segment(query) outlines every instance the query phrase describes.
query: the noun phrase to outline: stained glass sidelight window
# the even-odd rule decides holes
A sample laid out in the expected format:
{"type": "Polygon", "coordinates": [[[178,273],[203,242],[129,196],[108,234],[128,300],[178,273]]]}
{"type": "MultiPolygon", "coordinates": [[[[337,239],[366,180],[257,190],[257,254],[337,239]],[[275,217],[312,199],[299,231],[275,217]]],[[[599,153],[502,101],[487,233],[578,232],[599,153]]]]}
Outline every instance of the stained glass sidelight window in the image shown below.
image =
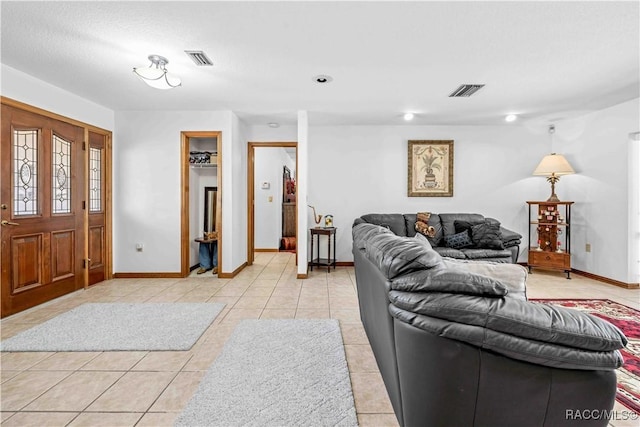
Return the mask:
{"type": "Polygon", "coordinates": [[[63,214],[71,212],[71,143],[54,134],[53,139],[52,166],[52,214],[63,214]]]}
{"type": "Polygon", "coordinates": [[[14,148],[13,153],[14,157],[13,180],[14,192],[13,215],[18,216],[36,215],[39,213],[38,200],[38,156],[39,134],[38,130],[14,130],[13,134],[14,148]]]}
{"type": "Polygon", "coordinates": [[[97,148],[90,148],[89,159],[89,198],[90,202],[89,206],[90,212],[100,212],[102,203],[101,197],[102,195],[102,186],[101,179],[102,175],[101,170],[101,160],[102,150],[97,148]]]}

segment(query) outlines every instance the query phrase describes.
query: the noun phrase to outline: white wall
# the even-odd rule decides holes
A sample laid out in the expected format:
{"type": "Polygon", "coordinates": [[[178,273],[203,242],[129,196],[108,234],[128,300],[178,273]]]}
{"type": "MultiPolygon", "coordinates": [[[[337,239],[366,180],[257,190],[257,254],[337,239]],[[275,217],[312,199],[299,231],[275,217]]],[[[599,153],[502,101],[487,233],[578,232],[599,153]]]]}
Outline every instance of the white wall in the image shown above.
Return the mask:
{"type": "MultiPolygon", "coordinates": [[[[247,147],[246,140],[247,127],[235,114],[231,113],[232,130],[231,147],[223,148],[223,172],[225,179],[221,182],[224,187],[223,195],[225,195],[226,189],[231,188],[233,197],[231,201],[224,204],[223,214],[227,211],[223,221],[223,230],[227,235],[223,237],[225,246],[232,241],[231,262],[233,268],[223,271],[231,273],[247,262],[248,215],[247,208],[247,147]],[[230,229],[232,235],[225,232],[230,229]],[[232,158],[227,157],[229,152],[232,158]],[[229,205],[232,209],[226,209],[229,205]]],[[[223,246],[223,253],[227,251],[229,247],[223,246]]]]}
{"type": "MultiPolygon", "coordinates": [[[[223,162],[230,165],[235,161],[232,157],[232,113],[223,111],[198,112],[192,111],[125,111],[116,113],[114,139],[114,236],[113,240],[114,254],[114,272],[179,272],[181,268],[180,246],[181,202],[180,163],[181,131],[222,131],[222,144],[229,149],[222,151],[223,162]],[[144,252],[136,252],[135,243],[144,243],[144,252]]],[[[223,210],[222,272],[232,271],[237,267],[232,252],[226,250],[234,238],[231,209],[223,210]]],[[[232,206],[234,188],[230,184],[223,192],[223,205],[232,206]]]]}
{"type": "MultiPolygon", "coordinates": [[[[499,126],[318,126],[309,128],[309,175],[308,204],[315,206],[318,214],[332,214],[337,231],[337,261],[353,261],[351,227],[355,218],[367,213],[414,213],[419,211],[444,212],[473,212],[498,219],[506,228],[519,232],[524,236],[522,249],[525,253],[528,221],[525,201],[548,196],[548,184],[543,178],[531,176],[542,155],[547,154],[549,141],[545,128],[536,133],[517,125],[499,126]],[[422,140],[454,139],[454,197],[407,197],[408,140],[422,140]]],[[[309,208],[306,217],[310,226],[315,225],[309,208]]],[[[526,260],[526,255],[521,255],[520,260],[526,260]]]]}
{"type": "MultiPolygon", "coordinates": [[[[633,236],[632,224],[637,213],[633,205],[635,201],[629,197],[633,175],[629,170],[629,160],[632,149],[628,134],[640,130],[640,99],[636,99],[574,119],[557,122],[553,150],[564,154],[575,170],[577,174],[563,177],[556,186],[556,192],[561,200],[575,200],[572,212],[572,268],[628,283],[638,283],[637,275],[631,273],[638,265],[628,245],[633,236]],[[585,243],[591,243],[591,253],[585,251],[585,243]]],[[[636,192],[639,185],[635,182],[636,192]]]]}
{"type": "Polygon", "coordinates": [[[114,111],[73,94],[1,63],[0,68],[0,94],[5,97],[61,115],[88,124],[108,130],[113,131],[114,127],[114,111]]]}

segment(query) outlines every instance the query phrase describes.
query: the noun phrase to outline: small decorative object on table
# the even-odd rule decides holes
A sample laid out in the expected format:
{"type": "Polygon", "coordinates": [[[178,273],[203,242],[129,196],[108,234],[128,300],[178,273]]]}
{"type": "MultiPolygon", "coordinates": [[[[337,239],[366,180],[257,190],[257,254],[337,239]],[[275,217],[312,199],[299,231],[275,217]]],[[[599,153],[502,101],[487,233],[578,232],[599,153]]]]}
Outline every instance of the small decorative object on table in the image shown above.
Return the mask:
{"type": "Polygon", "coordinates": [[[319,225],[323,216],[324,215],[317,215],[316,212],[315,207],[310,205],[307,206],[313,209],[314,220],[317,226],[319,225]]]}
{"type": "Polygon", "coordinates": [[[331,215],[325,215],[325,226],[326,228],[333,227],[333,216],[331,215]]]}

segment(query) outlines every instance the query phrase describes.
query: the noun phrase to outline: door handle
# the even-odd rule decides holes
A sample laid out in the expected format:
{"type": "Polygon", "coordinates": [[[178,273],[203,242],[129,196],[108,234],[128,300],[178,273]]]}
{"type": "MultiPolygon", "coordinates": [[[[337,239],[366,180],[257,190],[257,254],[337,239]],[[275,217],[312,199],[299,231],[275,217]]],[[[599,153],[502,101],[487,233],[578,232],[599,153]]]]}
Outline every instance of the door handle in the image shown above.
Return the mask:
{"type": "Polygon", "coordinates": [[[4,226],[11,225],[18,226],[19,224],[19,223],[7,221],[8,220],[2,220],[0,223],[0,225],[4,226]]]}

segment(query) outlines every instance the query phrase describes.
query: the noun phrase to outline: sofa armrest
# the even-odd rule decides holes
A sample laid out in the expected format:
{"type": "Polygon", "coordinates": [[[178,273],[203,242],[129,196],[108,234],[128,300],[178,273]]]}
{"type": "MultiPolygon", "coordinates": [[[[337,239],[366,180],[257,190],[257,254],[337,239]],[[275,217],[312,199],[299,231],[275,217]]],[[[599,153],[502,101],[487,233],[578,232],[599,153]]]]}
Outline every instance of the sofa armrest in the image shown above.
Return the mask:
{"type": "Polygon", "coordinates": [[[501,226],[500,228],[502,235],[502,240],[505,248],[512,246],[520,245],[522,237],[519,233],[507,229],[501,226]]]}

